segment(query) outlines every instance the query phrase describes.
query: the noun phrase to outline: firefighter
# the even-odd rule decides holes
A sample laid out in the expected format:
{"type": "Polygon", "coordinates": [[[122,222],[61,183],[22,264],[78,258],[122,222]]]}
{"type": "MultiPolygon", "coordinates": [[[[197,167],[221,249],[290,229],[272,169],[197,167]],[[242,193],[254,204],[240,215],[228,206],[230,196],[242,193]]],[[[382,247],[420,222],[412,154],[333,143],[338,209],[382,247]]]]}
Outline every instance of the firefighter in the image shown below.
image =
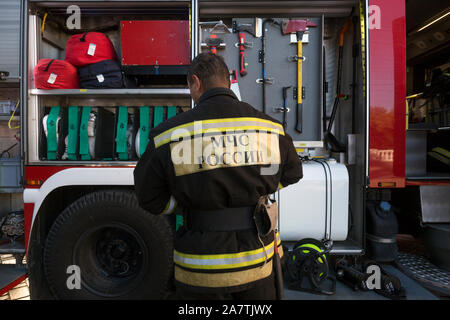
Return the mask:
{"type": "Polygon", "coordinates": [[[169,119],[150,131],[149,145],[134,170],[135,188],[140,206],[153,214],[171,214],[176,207],[183,211],[184,223],[174,235],[174,275],[178,299],[277,299],[272,262],[275,244],[282,255],[281,241],[277,233],[275,243],[273,231],[263,237],[257,232],[253,217],[255,206],[261,196],[272,194],[279,188],[298,182],[302,177],[302,166],[289,135],[285,133],[281,124],[267,115],[258,111],[248,104],[239,101],[230,89],[229,71],[222,57],[209,53],[202,53],[193,60],[187,74],[188,86],[196,107],[169,119]]]}

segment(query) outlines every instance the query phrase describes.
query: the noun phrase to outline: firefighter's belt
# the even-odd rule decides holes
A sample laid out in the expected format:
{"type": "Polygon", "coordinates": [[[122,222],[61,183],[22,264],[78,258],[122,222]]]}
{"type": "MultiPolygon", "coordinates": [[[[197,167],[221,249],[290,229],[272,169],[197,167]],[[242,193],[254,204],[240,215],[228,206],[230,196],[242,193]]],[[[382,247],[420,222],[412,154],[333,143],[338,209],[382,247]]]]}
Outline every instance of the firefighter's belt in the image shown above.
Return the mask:
{"type": "Polygon", "coordinates": [[[255,223],[253,218],[254,206],[247,207],[241,207],[229,208],[214,210],[204,210],[190,209],[187,219],[187,226],[189,230],[198,231],[231,231],[251,229],[255,229],[255,223]]]}

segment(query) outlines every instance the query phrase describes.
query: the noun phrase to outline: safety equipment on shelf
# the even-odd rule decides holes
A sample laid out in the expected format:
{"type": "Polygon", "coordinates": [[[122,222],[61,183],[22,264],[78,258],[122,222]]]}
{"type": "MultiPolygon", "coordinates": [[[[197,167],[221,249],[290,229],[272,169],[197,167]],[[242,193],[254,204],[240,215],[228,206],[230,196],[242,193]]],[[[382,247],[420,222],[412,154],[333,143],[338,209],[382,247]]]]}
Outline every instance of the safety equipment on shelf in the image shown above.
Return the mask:
{"type": "MultiPolygon", "coordinates": [[[[145,151],[147,147],[149,139],[149,133],[150,129],[158,126],[164,119],[164,106],[157,106],[151,109],[148,105],[140,108],[139,117],[139,128],[136,135],[135,144],[135,151],[139,159],[145,151]],[[151,117],[153,114],[153,127],[151,125],[151,117]],[[153,112],[149,111],[152,110],[153,112]]],[[[167,119],[169,119],[177,114],[177,106],[167,106],[167,119]]]]}
{"type": "Polygon", "coordinates": [[[286,255],[285,274],[287,277],[288,289],[295,290],[318,294],[332,295],[335,293],[336,279],[329,275],[329,265],[327,259],[327,255],[329,251],[322,242],[311,238],[307,238],[297,242],[294,246],[292,250],[287,252],[286,255]],[[332,284],[328,288],[324,288],[324,283],[327,279],[332,284]]]}
{"type": "Polygon", "coordinates": [[[382,262],[388,262],[393,261],[397,258],[398,250],[396,236],[398,232],[398,224],[396,216],[390,204],[385,201],[377,202],[379,201],[367,201],[366,207],[367,209],[367,222],[366,227],[367,249],[369,256],[374,260],[382,262]]]}
{"type": "Polygon", "coordinates": [[[37,64],[33,70],[34,82],[36,89],[69,89],[78,88],[79,84],[78,79],[77,69],[73,65],[66,61],[54,59],[41,59],[37,64]]]}
{"type": "Polygon", "coordinates": [[[62,108],[58,106],[50,107],[50,112],[44,116],[42,122],[46,140],[46,150],[47,152],[45,157],[49,160],[78,160],[78,148],[79,108],[76,106],[70,106],[67,108],[62,108]]]}
{"type": "Polygon", "coordinates": [[[136,158],[135,149],[136,151],[135,142],[135,138],[137,129],[136,116],[128,114],[128,107],[119,106],[118,111],[117,123],[116,134],[116,145],[115,150],[119,161],[120,160],[131,160],[136,158]]]}
{"type": "Polygon", "coordinates": [[[65,108],[62,109],[60,106],[55,106],[50,108],[49,113],[43,117],[42,122],[42,127],[44,132],[45,138],[42,142],[43,142],[43,150],[45,150],[43,157],[49,160],[57,160],[62,159],[63,155],[65,151],[65,138],[67,134],[67,112],[65,108]]]}
{"type": "Polygon", "coordinates": [[[80,144],[79,152],[81,160],[90,160],[95,158],[95,130],[96,114],[93,112],[91,107],[83,107],[82,110],[80,122],[80,141],[79,146],[80,144]]]}
{"type": "Polygon", "coordinates": [[[124,87],[123,75],[121,69],[120,65],[117,61],[113,60],[104,60],[99,62],[82,67],[78,68],[79,78],[79,82],[80,88],[94,89],[103,88],[120,88],[124,87]]]}
{"type": "Polygon", "coordinates": [[[77,34],[70,37],[66,45],[66,56],[65,60],[77,67],[82,67],[91,64],[97,63],[104,60],[117,60],[116,52],[112,43],[108,37],[104,34],[99,32],[86,32],[81,34],[77,34]]]}
{"type": "Polygon", "coordinates": [[[115,137],[115,115],[114,113],[103,108],[98,108],[97,110],[95,126],[95,145],[94,149],[95,155],[95,160],[113,160],[115,151],[114,145],[115,137]]]}
{"type": "Polygon", "coordinates": [[[67,147],[67,159],[74,161],[78,160],[78,142],[79,120],[79,108],[75,106],[68,106],[68,132],[66,145],[67,147]]]}

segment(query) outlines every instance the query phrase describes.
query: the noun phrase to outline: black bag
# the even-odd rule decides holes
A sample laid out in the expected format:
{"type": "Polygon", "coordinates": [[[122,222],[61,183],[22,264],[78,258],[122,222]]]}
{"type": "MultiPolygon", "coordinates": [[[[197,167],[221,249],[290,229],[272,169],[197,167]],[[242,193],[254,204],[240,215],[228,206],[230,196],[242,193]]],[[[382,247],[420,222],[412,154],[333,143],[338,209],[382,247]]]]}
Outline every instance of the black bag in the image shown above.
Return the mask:
{"type": "Polygon", "coordinates": [[[90,89],[109,88],[123,88],[124,84],[123,77],[120,65],[117,61],[113,60],[103,60],[103,61],[78,68],[79,80],[80,88],[90,89]]]}
{"type": "Polygon", "coordinates": [[[380,262],[389,262],[393,261],[397,258],[398,248],[396,238],[398,231],[398,224],[396,216],[391,206],[387,202],[371,201],[367,201],[366,207],[367,209],[366,222],[367,254],[374,260],[380,262]]]}

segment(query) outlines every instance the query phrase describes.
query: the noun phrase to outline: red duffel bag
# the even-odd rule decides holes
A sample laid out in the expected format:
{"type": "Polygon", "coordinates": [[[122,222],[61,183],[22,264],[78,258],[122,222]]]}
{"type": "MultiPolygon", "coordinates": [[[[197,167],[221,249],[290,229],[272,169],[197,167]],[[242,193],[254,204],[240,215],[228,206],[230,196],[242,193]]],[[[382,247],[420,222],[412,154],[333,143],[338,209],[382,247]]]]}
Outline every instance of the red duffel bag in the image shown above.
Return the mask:
{"type": "Polygon", "coordinates": [[[77,69],[72,65],[68,62],[63,60],[49,59],[41,59],[35,67],[33,71],[35,87],[38,89],[70,89],[79,88],[79,82],[78,78],[77,69]]]}
{"type": "Polygon", "coordinates": [[[117,60],[117,58],[113,44],[105,34],[98,32],[86,32],[86,33],[74,35],[69,39],[66,45],[66,56],[65,60],[77,67],[80,67],[106,60],[117,60]]]}

